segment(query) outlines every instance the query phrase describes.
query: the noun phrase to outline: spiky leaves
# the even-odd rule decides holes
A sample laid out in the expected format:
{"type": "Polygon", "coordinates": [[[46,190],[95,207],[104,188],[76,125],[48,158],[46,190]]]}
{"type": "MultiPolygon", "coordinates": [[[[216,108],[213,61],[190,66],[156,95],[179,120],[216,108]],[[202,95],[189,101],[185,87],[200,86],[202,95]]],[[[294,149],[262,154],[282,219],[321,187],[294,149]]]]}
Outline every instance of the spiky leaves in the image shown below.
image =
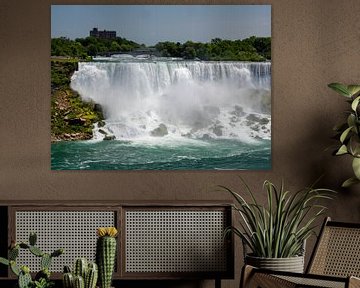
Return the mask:
{"type": "Polygon", "coordinates": [[[246,188],[246,192],[252,201],[246,201],[244,197],[230,189],[221,185],[220,187],[230,193],[234,198],[237,203],[233,206],[240,216],[240,227],[229,227],[226,231],[226,233],[232,232],[241,238],[245,244],[249,247],[254,256],[270,258],[284,258],[301,255],[303,245],[305,240],[309,238],[314,231],[316,219],[325,212],[325,206],[319,205],[318,201],[324,199],[330,199],[334,191],[326,189],[322,189],[306,188],[294,193],[285,190],[283,184],[278,189],[274,184],[269,181],[264,181],[264,188],[267,194],[267,201],[266,206],[260,205],[256,200],[251,190],[241,178],[246,188]]]}
{"type": "Polygon", "coordinates": [[[354,177],[348,179],[341,185],[344,187],[348,187],[352,185],[360,183],[360,165],[358,165],[360,157],[360,106],[359,108],[360,100],[360,85],[346,85],[339,83],[332,83],[327,86],[332,89],[339,94],[347,98],[347,101],[350,105],[350,107],[346,121],[340,125],[334,126],[334,130],[337,134],[340,144],[338,148],[334,151],[334,155],[338,156],[348,154],[355,158],[353,160],[352,166],[354,173],[354,177]]]}

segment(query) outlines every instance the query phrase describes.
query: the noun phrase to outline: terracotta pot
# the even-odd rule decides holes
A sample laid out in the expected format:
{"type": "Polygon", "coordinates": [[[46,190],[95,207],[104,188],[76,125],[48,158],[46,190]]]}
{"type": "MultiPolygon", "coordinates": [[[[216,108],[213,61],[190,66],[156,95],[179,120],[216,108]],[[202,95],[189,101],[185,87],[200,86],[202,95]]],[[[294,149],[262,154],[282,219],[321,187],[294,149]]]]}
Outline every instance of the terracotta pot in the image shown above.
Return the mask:
{"type": "Polygon", "coordinates": [[[245,259],[245,263],[252,266],[260,268],[273,270],[277,271],[281,271],[294,272],[303,273],[304,271],[304,256],[298,256],[286,258],[269,258],[257,257],[249,255],[246,255],[245,259]]]}

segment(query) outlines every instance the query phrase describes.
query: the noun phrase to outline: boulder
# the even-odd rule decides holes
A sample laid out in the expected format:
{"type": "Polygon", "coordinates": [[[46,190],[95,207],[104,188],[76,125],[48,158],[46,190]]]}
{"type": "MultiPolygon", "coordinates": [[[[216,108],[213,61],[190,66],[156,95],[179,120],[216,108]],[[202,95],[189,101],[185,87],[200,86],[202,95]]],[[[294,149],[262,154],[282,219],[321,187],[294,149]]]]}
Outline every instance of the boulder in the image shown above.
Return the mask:
{"type": "Polygon", "coordinates": [[[223,135],[223,131],[222,130],[224,127],[221,125],[215,125],[213,128],[213,133],[217,136],[221,136],[223,135]]]}
{"type": "Polygon", "coordinates": [[[255,122],[259,122],[260,120],[260,119],[257,115],[253,114],[249,114],[246,118],[248,121],[255,122]]]}
{"type": "Polygon", "coordinates": [[[116,139],[115,135],[105,135],[106,136],[102,139],[107,141],[108,140],[115,140],[116,139]]]}
{"type": "Polygon", "coordinates": [[[102,120],[98,122],[98,125],[99,129],[100,127],[104,127],[106,123],[104,123],[106,122],[102,120]]]}
{"type": "Polygon", "coordinates": [[[97,130],[102,134],[107,135],[108,134],[105,130],[101,129],[97,130]]]}
{"type": "Polygon", "coordinates": [[[168,130],[166,125],[162,123],[159,125],[160,126],[156,128],[150,132],[150,135],[156,137],[162,137],[168,134],[168,130]]]}
{"type": "Polygon", "coordinates": [[[236,117],[241,117],[245,115],[244,110],[243,112],[243,107],[236,105],[235,104],[234,109],[232,112],[229,112],[233,115],[238,116],[236,117]]]}
{"type": "Polygon", "coordinates": [[[211,140],[212,139],[210,135],[208,134],[204,134],[201,139],[204,140],[211,140]]]}

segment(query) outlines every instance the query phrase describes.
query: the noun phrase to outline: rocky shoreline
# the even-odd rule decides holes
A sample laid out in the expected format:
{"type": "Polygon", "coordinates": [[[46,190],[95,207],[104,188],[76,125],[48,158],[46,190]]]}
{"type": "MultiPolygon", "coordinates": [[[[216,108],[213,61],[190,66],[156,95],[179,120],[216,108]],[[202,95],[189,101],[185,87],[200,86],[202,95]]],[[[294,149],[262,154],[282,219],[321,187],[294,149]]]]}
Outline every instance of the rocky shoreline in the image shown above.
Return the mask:
{"type": "Polygon", "coordinates": [[[96,122],[103,120],[102,108],[97,104],[91,102],[89,103],[83,102],[79,94],[70,88],[71,76],[77,68],[77,62],[73,60],[64,60],[52,59],[51,64],[51,142],[66,141],[87,140],[92,138],[93,134],[92,130],[96,122]]]}

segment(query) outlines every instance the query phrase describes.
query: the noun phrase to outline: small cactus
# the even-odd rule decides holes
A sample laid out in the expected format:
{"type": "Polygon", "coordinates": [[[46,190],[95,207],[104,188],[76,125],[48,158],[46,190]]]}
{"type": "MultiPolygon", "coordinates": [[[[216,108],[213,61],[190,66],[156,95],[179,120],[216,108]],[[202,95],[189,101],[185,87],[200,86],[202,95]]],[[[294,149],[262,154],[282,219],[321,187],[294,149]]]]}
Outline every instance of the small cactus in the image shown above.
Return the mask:
{"type": "Polygon", "coordinates": [[[15,246],[15,247],[9,250],[8,253],[9,260],[13,260],[15,261],[19,254],[19,246],[15,246]]]}
{"type": "Polygon", "coordinates": [[[65,273],[64,273],[62,278],[63,282],[63,287],[66,288],[73,288],[74,282],[74,277],[72,273],[71,272],[67,272],[65,273]]]}
{"type": "Polygon", "coordinates": [[[55,251],[51,253],[51,257],[57,257],[64,253],[64,250],[62,249],[59,249],[55,250],[55,251]]]}
{"type": "Polygon", "coordinates": [[[86,271],[85,284],[85,288],[95,288],[96,286],[97,281],[98,277],[98,267],[96,263],[89,263],[87,273],[86,271]]]}
{"type": "Polygon", "coordinates": [[[35,246],[37,241],[37,234],[33,232],[31,232],[29,236],[29,243],[31,246],[35,246]]]}
{"type": "Polygon", "coordinates": [[[41,269],[49,269],[52,261],[52,258],[50,254],[44,253],[42,257],[41,258],[41,264],[40,262],[41,269]]]}
{"type": "Polygon", "coordinates": [[[19,267],[17,266],[15,261],[13,260],[12,260],[9,262],[10,266],[10,267],[13,273],[17,276],[19,276],[19,275],[21,271],[19,267]]]}
{"type": "Polygon", "coordinates": [[[23,266],[19,275],[18,282],[18,284],[19,288],[28,288],[31,283],[32,283],[32,279],[30,273],[29,273],[30,271],[28,267],[27,266],[23,266]]]}
{"type": "Polygon", "coordinates": [[[88,263],[87,259],[83,258],[77,258],[74,264],[74,271],[72,274],[69,266],[64,266],[63,280],[63,284],[64,288],[79,288],[75,285],[77,285],[81,288],[84,284],[83,288],[95,288],[97,283],[98,275],[98,269],[96,264],[91,262],[92,263],[86,264],[88,263]]]}
{"type": "Polygon", "coordinates": [[[84,280],[82,276],[78,276],[78,275],[74,277],[73,285],[75,285],[72,287],[77,288],[85,288],[85,285],[84,280]]]}
{"type": "Polygon", "coordinates": [[[38,287],[38,283],[43,283],[47,284],[51,283],[49,279],[50,279],[50,273],[49,269],[51,264],[52,258],[59,256],[63,253],[63,249],[59,249],[50,254],[45,253],[35,246],[37,237],[35,233],[30,233],[29,240],[29,244],[23,242],[17,243],[12,239],[8,252],[8,259],[0,257],[0,263],[6,265],[10,266],[10,268],[15,275],[18,276],[18,284],[19,288],[27,288],[35,286],[38,287]],[[29,252],[38,257],[41,257],[41,264],[40,262],[41,270],[35,275],[35,281],[33,281],[30,274],[30,270],[28,266],[22,266],[21,268],[17,265],[16,260],[19,254],[19,249],[29,250],[29,252]]]}
{"type": "Polygon", "coordinates": [[[48,279],[46,280],[50,279],[50,276],[51,274],[48,268],[45,268],[41,270],[35,275],[35,280],[36,280],[40,281],[43,277],[43,279],[48,279]]]}
{"type": "Polygon", "coordinates": [[[81,276],[84,280],[85,278],[86,273],[88,266],[88,264],[87,259],[83,258],[78,258],[75,262],[74,270],[74,274],[77,276],[81,276]]]}
{"type": "Polygon", "coordinates": [[[36,256],[41,257],[43,256],[44,252],[41,251],[38,247],[34,246],[30,246],[29,249],[29,250],[32,254],[36,256]]]}
{"type": "Polygon", "coordinates": [[[8,266],[10,263],[8,259],[1,257],[0,258],[0,263],[8,266]]]}
{"type": "Polygon", "coordinates": [[[116,254],[116,241],[117,231],[115,227],[109,227],[103,228],[97,228],[97,234],[99,237],[97,241],[96,253],[96,257],[97,263],[99,270],[99,280],[101,288],[110,288],[111,286],[112,276],[114,269],[116,254]]]}

